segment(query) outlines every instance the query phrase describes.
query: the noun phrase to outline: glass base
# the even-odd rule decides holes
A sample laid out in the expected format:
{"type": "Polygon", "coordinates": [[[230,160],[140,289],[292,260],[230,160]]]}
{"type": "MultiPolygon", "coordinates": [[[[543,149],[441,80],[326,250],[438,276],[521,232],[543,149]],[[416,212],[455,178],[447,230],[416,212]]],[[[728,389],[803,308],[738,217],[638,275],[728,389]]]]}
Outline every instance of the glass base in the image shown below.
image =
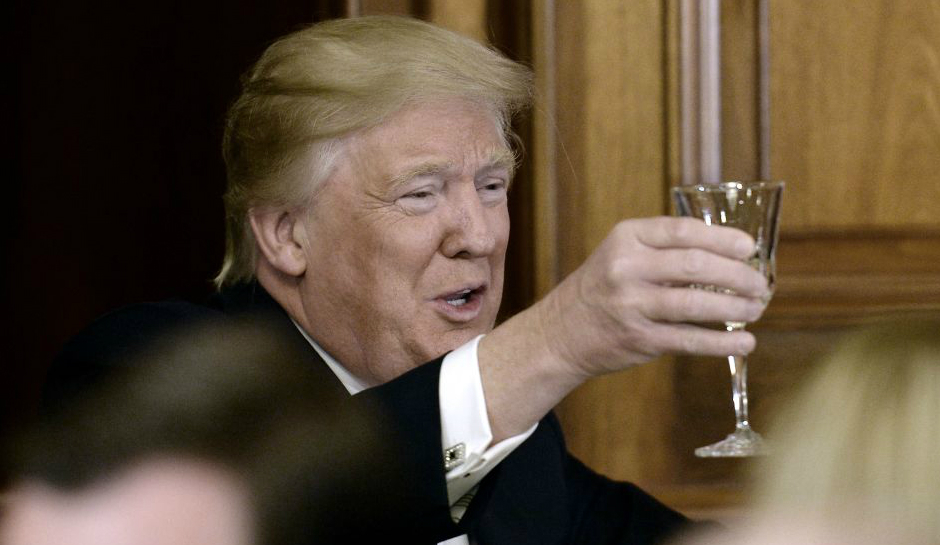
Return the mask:
{"type": "Polygon", "coordinates": [[[697,457],[746,457],[767,455],[769,450],[762,437],[756,432],[749,428],[739,428],[722,440],[714,444],[698,448],[694,451],[697,457]]]}

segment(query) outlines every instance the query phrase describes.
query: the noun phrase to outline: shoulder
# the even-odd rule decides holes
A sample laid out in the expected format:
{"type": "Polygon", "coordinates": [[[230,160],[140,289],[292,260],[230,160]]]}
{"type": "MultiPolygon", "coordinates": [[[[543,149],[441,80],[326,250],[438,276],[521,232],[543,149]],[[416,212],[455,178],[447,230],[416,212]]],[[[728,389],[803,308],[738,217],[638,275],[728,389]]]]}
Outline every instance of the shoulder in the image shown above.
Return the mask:
{"type": "Polygon", "coordinates": [[[76,359],[109,359],[132,354],[157,338],[191,324],[223,319],[224,315],[217,310],[180,300],[135,304],[112,311],[97,319],[80,332],[66,344],[57,359],[65,358],[76,359]]]}
{"type": "Polygon", "coordinates": [[[51,363],[43,389],[42,402],[44,411],[62,403],[76,393],[84,390],[117,369],[131,365],[153,344],[190,326],[224,320],[226,316],[218,310],[180,300],[135,304],[112,311],[95,320],[67,342],[51,363]]]}

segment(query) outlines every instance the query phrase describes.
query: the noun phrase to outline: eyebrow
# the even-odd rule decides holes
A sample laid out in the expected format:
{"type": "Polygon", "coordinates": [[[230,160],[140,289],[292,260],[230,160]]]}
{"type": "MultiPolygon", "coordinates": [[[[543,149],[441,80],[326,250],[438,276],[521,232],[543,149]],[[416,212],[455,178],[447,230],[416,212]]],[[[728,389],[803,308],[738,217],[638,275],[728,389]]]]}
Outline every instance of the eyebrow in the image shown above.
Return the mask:
{"type": "MultiPolygon", "coordinates": [[[[437,162],[431,162],[421,163],[391,177],[389,181],[389,187],[398,187],[417,177],[435,175],[454,170],[456,167],[455,163],[449,161],[437,162]]],[[[476,174],[504,168],[509,172],[510,183],[515,171],[517,160],[516,156],[509,148],[499,148],[491,152],[485,166],[479,169],[476,174]]]]}
{"type": "Polygon", "coordinates": [[[389,186],[394,188],[404,184],[413,179],[418,177],[436,175],[453,169],[455,165],[451,162],[427,162],[412,167],[393,176],[389,181],[389,186]]]}
{"type": "Polygon", "coordinates": [[[503,147],[497,149],[492,152],[487,166],[480,170],[491,170],[495,168],[505,168],[509,173],[510,182],[514,175],[517,166],[518,158],[516,154],[511,149],[503,147]]]}

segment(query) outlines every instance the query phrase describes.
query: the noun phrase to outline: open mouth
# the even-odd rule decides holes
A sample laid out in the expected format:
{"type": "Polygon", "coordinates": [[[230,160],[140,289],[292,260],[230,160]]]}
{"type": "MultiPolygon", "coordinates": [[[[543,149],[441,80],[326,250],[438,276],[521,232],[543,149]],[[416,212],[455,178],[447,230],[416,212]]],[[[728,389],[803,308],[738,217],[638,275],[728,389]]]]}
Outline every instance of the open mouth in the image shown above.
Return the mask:
{"type": "Polygon", "coordinates": [[[485,282],[474,286],[462,288],[436,297],[434,301],[437,311],[442,319],[453,324],[465,324],[476,320],[487,307],[484,298],[488,288],[485,282]]]}
{"type": "Polygon", "coordinates": [[[444,301],[449,305],[456,308],[462,307],[470,302],[475,298],[476,298],[483,292],[484,288],[482,286],[478,288],[470,288],[459,291],[444,297],[444,301]]]}
{"type": "Polygon", "coordinates": [[[460,307],[464,305],[469,301],[473,294],[474,290],[470,289],[467,289],[452,295],[446,297],[445,299],[446,303],[452,306],[456,307],[460,307]]]}

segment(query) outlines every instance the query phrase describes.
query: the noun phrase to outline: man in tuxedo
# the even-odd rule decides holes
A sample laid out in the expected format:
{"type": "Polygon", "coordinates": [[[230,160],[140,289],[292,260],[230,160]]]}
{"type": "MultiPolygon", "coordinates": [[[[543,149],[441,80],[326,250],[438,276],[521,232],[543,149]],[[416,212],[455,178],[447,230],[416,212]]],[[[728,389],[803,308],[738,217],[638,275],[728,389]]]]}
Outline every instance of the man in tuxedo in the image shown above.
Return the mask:
{"type": "MultiPolygon", "coordinates": [[[[263,314],[266,326],[292,332],[328,380],[386,414],[408,454],[392,462],[421,475],[409,490],[382,490],[405,498],[415,522],[410,540],[417,543],[652,543],[675,531],[685,519],[628,483],[616,483],[597,475],[567,453],[560,428],[550,411],[566,394],[589,378],[637,365],[665,353],[723,354],[751,352],[755,339],[747,332],[720,332],[693,324],[697,322],[752,321],[761,316],[766,280],[742,261],[754,253],[754,242],[743,232],[679,218],[632,219],[618,224],[584,264],[541,301],[493,329],[501,297],[509,224],[507,197],[516,163],[509,120],[532,100],[531,75],[526,68],[473,41],[426,23],[404,18],[368,17],[324,22],[291,34],[272,44],[245,78],[242,94],[230,109],[223,146],[228,171],[227,250],[213,309],[226,315],[263,314]],[[690,284],[718,284],[734,291],[720,293],[681,287],[690,284]]],[[[112,320],[72,346],[99,347],[143,331],[112,320]]],[[[149,322],[159,313],[178,318],[192,311],[175,307],[143,312],[149,322]]],[[[79,347],[61,361],[89,360],[79,347]]]]}

